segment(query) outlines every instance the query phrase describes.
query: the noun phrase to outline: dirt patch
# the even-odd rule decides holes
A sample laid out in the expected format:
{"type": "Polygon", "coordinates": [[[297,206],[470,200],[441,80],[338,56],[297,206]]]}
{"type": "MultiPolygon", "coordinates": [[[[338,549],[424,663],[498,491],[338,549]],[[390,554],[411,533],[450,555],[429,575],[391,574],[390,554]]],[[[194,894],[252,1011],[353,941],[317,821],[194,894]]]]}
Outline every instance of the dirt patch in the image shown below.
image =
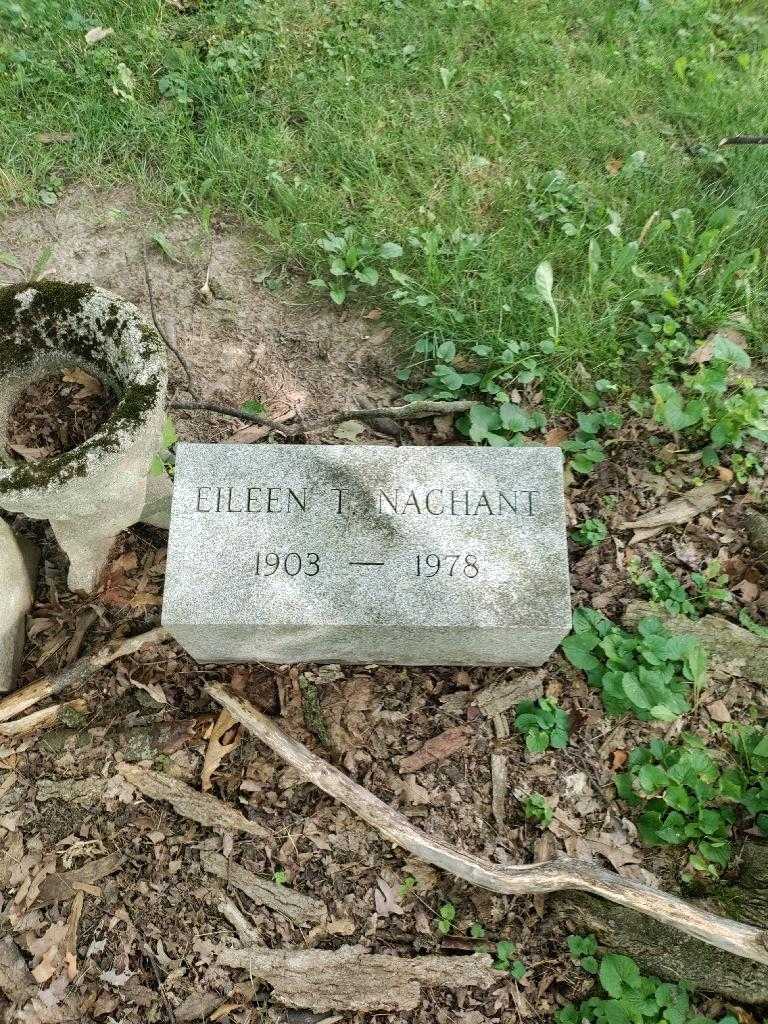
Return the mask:
{"type": "MultiPolygon", "coordinates": [[[[261,401],[271,416],[282,417],[294,411],[319,413],[338,410],[348,404],[377,405],[390,400],[398,391],[393,385],[395,354],[389,334],[357,315],[311,305],[298,287],[273,292],[268,285],[278,273],[257,256],[255,232],[226,221],[215,221],[209,233],[192,216],[167,220],[150,207],[139,203],[131,189],[103,190],[73,189],[52,208],[14,211],[2,221],[2,248],[27,269],[27,273],[0,264],[0,285],[11,284],[30,275],[36,261],[50,252],[44,276],[99,285],[135,303],[150,317],[141,253],[145,242],[160,234],[165,248],[148,241],[149,265],[160,321],[175,328],[176,343],[189,363],[197,390],[208,400],[237,406],[248,400],[261,401]]],[[[230,436],[239,425],[235,420],[179,412],[174,418],[184,439],[220,441],[230,436]]],[[[174,357],[169,358],[172,392],[183,398],[184,377],[174,357]]]]}
{"type": "Polygon", "coordinates": [[[36,381],[24,390],[12,408],[8,423],[8,438],[6,449],[12,458],[34,461],[69,451],[93,436],[107,421],[117,405],[117,396],[100,381],[80,369],[74,369],[60,374],[51,375],[36,381]]]}

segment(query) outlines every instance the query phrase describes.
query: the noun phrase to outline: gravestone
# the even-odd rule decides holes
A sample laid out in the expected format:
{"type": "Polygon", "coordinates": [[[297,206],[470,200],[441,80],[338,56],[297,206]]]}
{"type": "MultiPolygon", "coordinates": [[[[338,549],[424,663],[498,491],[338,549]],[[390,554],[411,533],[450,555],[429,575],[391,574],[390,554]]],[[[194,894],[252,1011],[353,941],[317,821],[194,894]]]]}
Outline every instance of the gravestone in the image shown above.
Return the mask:
{"type": "Polygon", "coordinates": [[[571,621],[561,449],[554,447],[513,448],[179,444],[177,453],[162,623],[198,662],[309,662],[453,665],[541,665],[569,631],[571,621]]]}

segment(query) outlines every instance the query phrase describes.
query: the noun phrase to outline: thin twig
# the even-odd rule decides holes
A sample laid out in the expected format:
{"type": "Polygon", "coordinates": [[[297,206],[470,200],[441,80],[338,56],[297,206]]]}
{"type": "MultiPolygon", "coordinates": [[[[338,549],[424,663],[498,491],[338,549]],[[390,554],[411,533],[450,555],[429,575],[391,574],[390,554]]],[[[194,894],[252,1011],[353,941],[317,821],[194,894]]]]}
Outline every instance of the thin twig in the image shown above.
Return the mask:
{"type": "Polygon", "coordinates": [[[258,414],[249,412],[235,407],[215,403],[201,402],[184,402],[176,401],[168,404],[171,409],[187,411],[203,411],[240,419],[244,421],[260,425],[275,431],[286,433],[288,428],[280,422],[258,414]]]}
{"type": "Polygon", "coordinates": [[[567,858],[529,865],[499,866],[481,857],[463,853],[456,848],[419,830],[410,821],[338,770],[283,733],[281,729],[249,703],[218,684],[212,684],[207,692],[250,732],[297,771],[305,779],[348,807],[390,841],[437,867],[484,889],[507,895],[540,894],[568,890],[589,892],[649,916],[728,953],[768,965],[768,932],[712,914],[677,897],[603,869],[593,863],[567,858]]]}
{"type": "Polygon", "coordinates": [[[0,736],[25,736],[58,723],[65,708],[83,712],[87,706],[85,701],[81,700],[72,701],[38,710],[29,715],[10,721],[0,723],[0,736]]]}
{"type": "Polygon", "coordinates": [[[768,135],[757,135],[742,134],[723,138],[719,143],[718,148],[731,145],[768,145],[768,135]]]}
{"type": "Polygon", "coordinates": [[[355,409],[340,411],[318,420],[292,425],[288,425],[261,415],[233,407],[214,403],[186,402],[171,402],[169,408],[188,411],[205,411],[236,418],[266,427],[285,436],[305,435],[316,432],[352,419],[365,421],[386,418],[397,420],[414,420],[432,416],[456,414],[467,412],[474,403],[468,400],[456,401],[424,401],[414,402],[408,405],[370,409],[355,409]]]}
{"type": "Polygon", "coordinates": [[[163,329],[158,319],[152,282],[149,268],[147,247],[144,242],[143,251],[143,266],[152,319],[158,333],[166,346],[175,356],[182,367],[187,379],[187,391],[196,398],[197,393],[193,385],[191,372],[188,364],[173,340],[169,336],[167,331],[163,329]]]}
{"type": "Polygon", "coordinates": [[[57,673],[17,690],[0,700],[0,723],[6,722],[48,697],[79,686],[95,673],[121,657],[133,654],[146,645],[163,643],[170,635],[163,627],[157,627],[135,637],[113,641],[93,653],[83,656],[57,673]]]}

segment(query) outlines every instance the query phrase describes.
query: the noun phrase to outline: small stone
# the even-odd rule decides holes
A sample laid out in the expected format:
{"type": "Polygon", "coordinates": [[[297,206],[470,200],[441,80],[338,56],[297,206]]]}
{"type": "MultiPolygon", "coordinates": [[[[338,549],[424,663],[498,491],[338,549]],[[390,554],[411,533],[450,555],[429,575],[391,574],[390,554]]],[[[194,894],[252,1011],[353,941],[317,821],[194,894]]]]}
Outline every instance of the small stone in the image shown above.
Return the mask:
{"type": "Polygon", "coordinates": [[[177,454],[162,624],[199,662],[323,662],[369,664],[488,665],[537,666],[544,663],[570,629],[571,617],[561,450],[550,447],[509,448],[264,445],[260,446],[179,444],[177,454]]]}

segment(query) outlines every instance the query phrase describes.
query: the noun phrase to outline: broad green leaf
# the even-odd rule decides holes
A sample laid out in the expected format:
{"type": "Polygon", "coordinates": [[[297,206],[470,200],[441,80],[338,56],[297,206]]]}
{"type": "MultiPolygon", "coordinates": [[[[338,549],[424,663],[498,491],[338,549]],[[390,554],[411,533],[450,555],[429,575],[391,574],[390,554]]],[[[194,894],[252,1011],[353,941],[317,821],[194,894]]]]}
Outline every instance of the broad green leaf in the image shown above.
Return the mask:
{"type": "Polygon", "coordinates": [[[643,790],[649,794],[665,788],[668,785],[669,779],[664,769],[656,765],[650,764],[646,764],[641,767],[637,775],[638,782],[643,790]]]}
{"type": "Polygon", "coordinates": [[[396,242],[384,242],[380,248],[380,254],[383,259],[395,259],[403,255],[403,247],[396,242]]]}
{"type": "Polygon", "coordinates": [[[706,675],[708,666],[708,656],[705,650],[701,644],[697,644],[691,648],[686,657],[684,672],[685,676],[697,684],[700,684],[706,675]]]}
{"type": "Polygon", "coordinates": [[[480,402],[471,407],[469,414],[470,429],[469,434],[472,440],[479,443],[487,439],[490,432],[497,432],[501,426],[501,419],[497,410],[480,402]]]}
{"type": "Polygon", "coordinates": [[[637,678],[629,673],[625,673],[622,679],[622,688],[624,693],[631,704],[637,708],[644,710],[650,709],[651,703],[646,693],[637,678]]]}
{"type": "Polygon", "coordinates": [[[641,978],[638,966],[631,958],[616,954],[607,954],[603,959],[600,966],[599,979],[604,989],[614,998],[621,998],[624,993],[625,989],[636,990],[641,986],[641,978]]]}
{"type": "Polygon", "coordinates": [[[677,710],[669,703],[659,703],[650,708],[650,714],[652,718],[658,721],[663,721],[670,722],[678,718],[681,712],[677,710]]]}
{"type": "Polygon", "coordinates": [[[746,350],[725,335],[719,334],[714,338],[713,354],[713,358],[726,360],[731,365],[746,369],[751,366],[751,360],[746,350]]]}
{"type": "Polygon", "coordinates": [[[529,731],[526,735],[526,748],[532,753],[540,753],[546,750],[549,744],[549,739],[547,733],[537,728],[529,731]]]}
{"type": "Polygon", "coordinates": [[[693,798],[688,793],[684,787],[680,785],[671,785],[666,788],[664,795],[664,801],[669,806],[684,813],[690,812],[694,804],[693,798]]]}
{"type": "Polygon", "coordinates": [[[372,267],[364,267],[363,269],[355,271],[355,277],[361,282],[370,286],[374,286],[378,283],[379,277],[378,271],[372,267]]]}
{"type": "Polygon", "coordinates": [[[572,634],[565,638],[561,645],[563,652],[574,667],[585,671],[589,671],[599,666],[599,662],[592,653],[600,639],[594,634],[581,634],[572,634]]]}
{"type": "Polygon", "coordinates": [[[520,433],[524,433],[532,428],[534,424],[533,420],[529,413],[522,409],[518,405],[509,402],[502,404],[499,408],[499,413],[501,421],[504,427],[509,430],[520,433]]]}
{"type": "Polygon", "coordinates": [[[717,842],[702,841],[699,845],[698,849],[702,855],[706,860],[716,864],[723,868],[727,867],[731,854],[731,844],[725,841],[717,842]]]}

